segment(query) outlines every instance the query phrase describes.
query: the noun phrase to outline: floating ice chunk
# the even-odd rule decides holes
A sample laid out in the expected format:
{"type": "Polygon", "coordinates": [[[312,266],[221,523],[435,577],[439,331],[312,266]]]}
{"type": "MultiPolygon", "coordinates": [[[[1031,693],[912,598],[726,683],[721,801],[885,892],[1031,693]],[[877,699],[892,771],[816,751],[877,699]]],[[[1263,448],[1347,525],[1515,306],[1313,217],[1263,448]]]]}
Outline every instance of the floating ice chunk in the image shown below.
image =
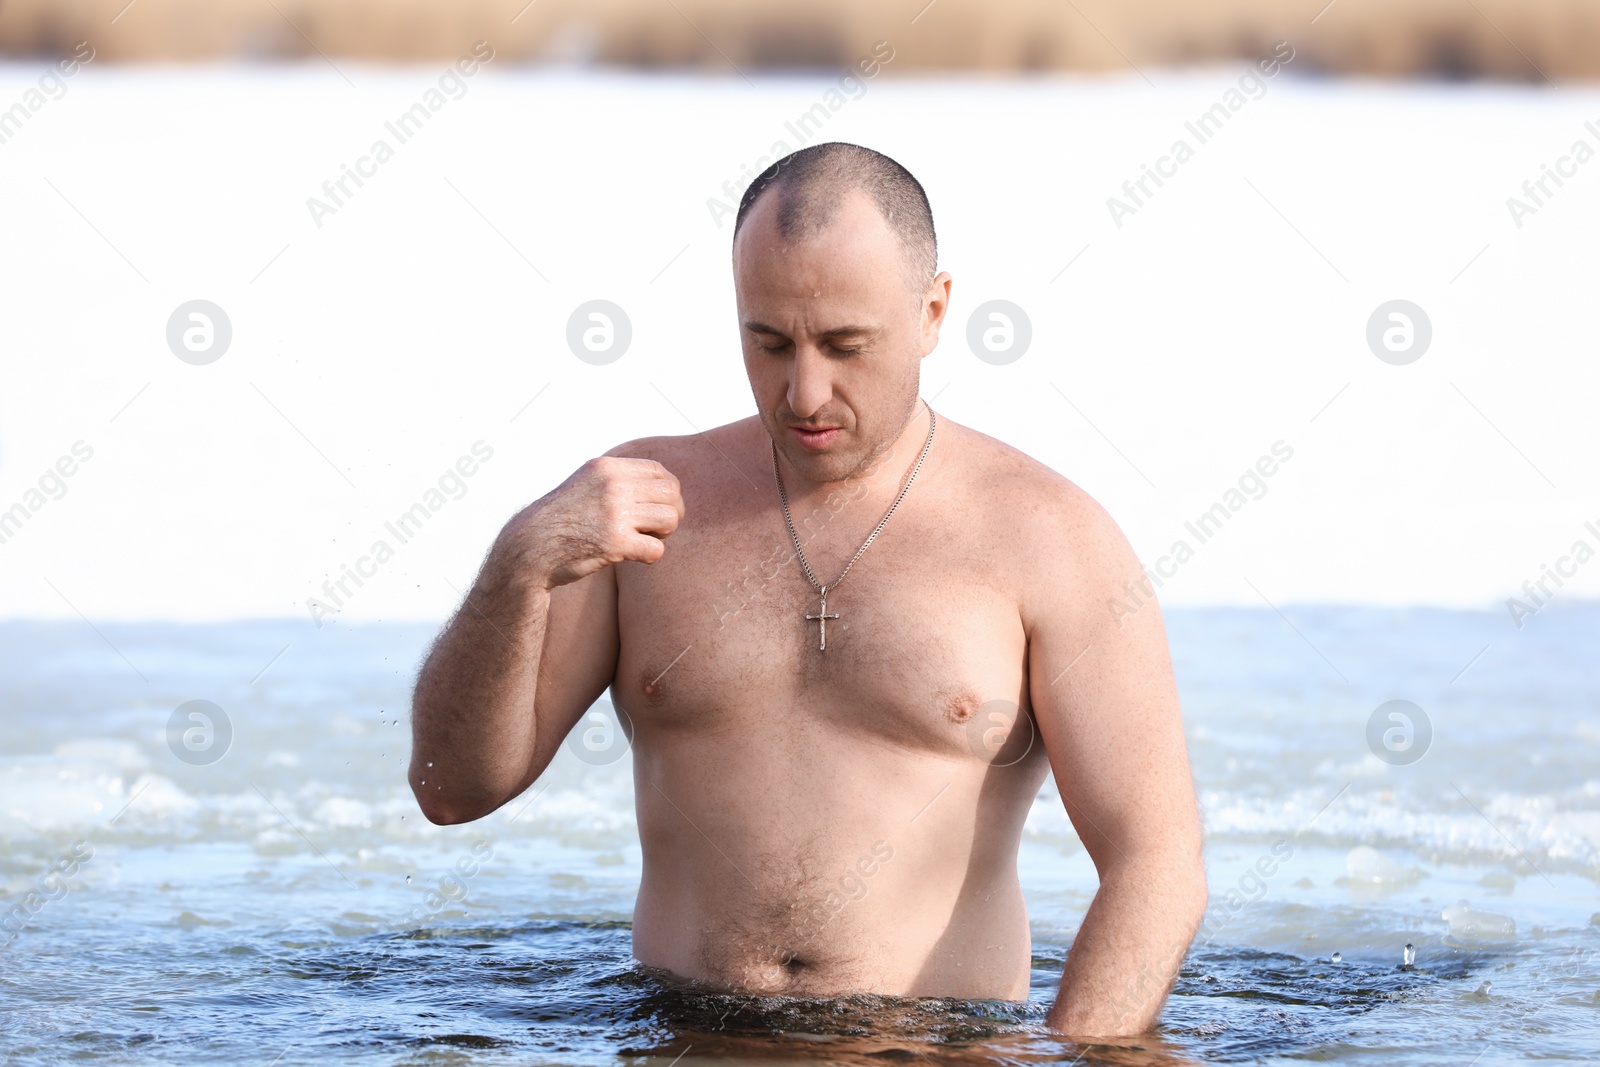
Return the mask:
{"type": "Polygon", "coordinates": [[[1515,937],[1515,924],[1513,918],[1487,912],[1472,910],[1468,901],[1463,899],[1443,909],[1441,917],[1449,923],[1449,933],[1458,939],[1471,940],[1504,940],[1515,937]]]}
{"type": "Polygon", "coordinates": [[[1352,881],[1367,883],[1407,883],[1417,878],[1423,873],[1415,868],[1408,867],[1384,855],[1370,846],[1357,846],[1347,856],[1347,872],[1352,881]]]}

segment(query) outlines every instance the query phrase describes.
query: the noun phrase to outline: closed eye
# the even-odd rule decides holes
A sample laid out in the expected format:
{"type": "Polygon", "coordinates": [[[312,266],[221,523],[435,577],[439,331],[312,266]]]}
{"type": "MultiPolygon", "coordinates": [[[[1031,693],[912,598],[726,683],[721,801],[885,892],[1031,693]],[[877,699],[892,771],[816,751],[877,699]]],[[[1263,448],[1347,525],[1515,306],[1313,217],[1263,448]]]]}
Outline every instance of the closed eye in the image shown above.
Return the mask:
{"type": "MultiPolygon", "coordinates": [[[[777,352],[785,350],[791,346],[791,342],[785,341],[775,345],[769,345],[756,341],[756,347],[765,352],[777,352]]],[[[836,345],[830,345],[834,352],[844,356],[856,355],[862,351],[862,347],[847,347],[836,345]]]]}

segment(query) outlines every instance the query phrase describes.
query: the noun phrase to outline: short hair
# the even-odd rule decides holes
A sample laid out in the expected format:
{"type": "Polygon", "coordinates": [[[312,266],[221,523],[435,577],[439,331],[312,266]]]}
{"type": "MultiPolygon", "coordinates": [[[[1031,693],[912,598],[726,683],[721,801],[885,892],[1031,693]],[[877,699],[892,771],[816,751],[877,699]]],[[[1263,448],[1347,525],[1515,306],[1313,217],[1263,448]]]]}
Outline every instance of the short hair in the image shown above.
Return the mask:
{"type": "Polygon", "coordinates": [[[776,222],[780,234],[787,240],[821,231],[833,221],[845,193],[856,188],[867,194],[900,242],[909,268],[909,281],[920,287],[932,282],[937,269],[937,242],[930,205],[923,187],[908,170],[886,155],[859,145],[835,141],[810,145],[784,157],[752,181],[745,191],[738,210],[733,234],[735,241],[747,215],[765,191],[774,188],[779,198],[776,222]]]}

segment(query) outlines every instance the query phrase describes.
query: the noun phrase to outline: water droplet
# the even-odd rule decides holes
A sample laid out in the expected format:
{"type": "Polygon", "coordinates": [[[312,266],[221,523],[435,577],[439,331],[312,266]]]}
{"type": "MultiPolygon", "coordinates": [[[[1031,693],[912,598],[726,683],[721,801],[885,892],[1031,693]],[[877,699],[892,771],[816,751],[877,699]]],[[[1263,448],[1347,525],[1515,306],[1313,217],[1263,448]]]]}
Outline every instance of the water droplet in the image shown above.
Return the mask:
{"type": "Polygon", "coordinates": [[[409,885],[412,881],[412,876],[408,874],[405,878],[405,883],[409,885]]]}
{"type": "Polygon", "coordinates": [[[434,764],[431,761],[426,764],[427,767],[431,768],[434,764]]]}
{"type": "Polygon", "coordinates": [[[1413,968],[1415,958],[1415,948],[1411,943],[1407,943],[1404,947],[1403,962],[1402,966],[1407,969],[1413,968]]]}
{"type": "Polygon", "coordinates": [[[1342,963],[1342,952],[1335,951],[1331,957],[1331,962],[1336,963],[1342,963]]]}

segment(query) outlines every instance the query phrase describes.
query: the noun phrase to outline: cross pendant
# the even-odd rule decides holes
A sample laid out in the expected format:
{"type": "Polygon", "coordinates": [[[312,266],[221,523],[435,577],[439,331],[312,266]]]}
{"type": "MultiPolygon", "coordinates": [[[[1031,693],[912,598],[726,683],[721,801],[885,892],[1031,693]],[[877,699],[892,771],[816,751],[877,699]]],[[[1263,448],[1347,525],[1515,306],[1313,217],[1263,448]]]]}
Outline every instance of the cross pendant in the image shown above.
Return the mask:
{"type": "Polygon", "coordinates": [[[825,651],[826,645],[826,619],[836,619],[840,617],[837,613],[827,613],[826,608],[827,590],[824,586],[821,590],[821,605],[819,613],[815,614],[808,613],[803,617],[808,621],[814,620],[819,622],[819,651],[825,651]]]}

